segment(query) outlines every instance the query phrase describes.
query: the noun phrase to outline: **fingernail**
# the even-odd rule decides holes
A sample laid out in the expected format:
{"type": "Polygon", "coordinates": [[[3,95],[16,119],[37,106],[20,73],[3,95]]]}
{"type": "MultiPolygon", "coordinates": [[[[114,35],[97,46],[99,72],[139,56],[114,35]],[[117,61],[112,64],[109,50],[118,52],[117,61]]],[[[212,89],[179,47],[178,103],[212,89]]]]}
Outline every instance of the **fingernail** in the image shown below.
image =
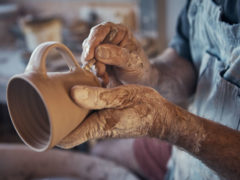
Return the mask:
{"type": "Polygon", "coordinates": [[[85,100],[89,98],[89,93],[87,89],[85,88],[75,88],[77,89],[73,89],[73,94],[75,95],[75,99],[81,100],[85,100]]]}
{"type": "Polygon", "coordinates": [[[96,49],[96,53],[99,58],[109,58],[110,57],[110,53],[109,49],[103,47],[99,47],[96,49]]]}

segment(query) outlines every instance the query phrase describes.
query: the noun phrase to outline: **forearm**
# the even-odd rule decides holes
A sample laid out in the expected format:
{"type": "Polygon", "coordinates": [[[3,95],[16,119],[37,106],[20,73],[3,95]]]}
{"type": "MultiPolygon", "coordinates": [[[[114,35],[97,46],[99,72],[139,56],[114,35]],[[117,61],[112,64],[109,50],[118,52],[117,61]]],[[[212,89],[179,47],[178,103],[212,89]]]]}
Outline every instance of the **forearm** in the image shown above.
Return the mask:
{"type": "MultiPolygon", "coordinates": [[[[167,124],[164,133],[161,129],[161,133],[157,130],[162,128],[154,126],[155,129],[153,131],[155,136],[163,138],[169,142],[178,146],[184,149],[191,154],[206,164],[210,168],[217,172],[221,176],[227,179],[238,179],[240,176],[240,132],[234,130],[227,127],[208,120],[194,115],[175,105],[169,103],[169,107],[167,107],[171,112],[167,113],[166,119],[167,124]]],[[[160,125],[163,121],[161,119],[160,125]]]]}
{"type": "Polygon", "coordinates": [[[152,65],[151,72],[149,76],[149,83],[148,85],[152,87],[158,91],[162,95],[170,101],[175,103],[180,104],[193,94],[195,86],[196,80],[196,74],[193,65],[187,60],[179,56],[174,49],[168,48],[158,57],[154,61],[153,59],[152,65]]]}

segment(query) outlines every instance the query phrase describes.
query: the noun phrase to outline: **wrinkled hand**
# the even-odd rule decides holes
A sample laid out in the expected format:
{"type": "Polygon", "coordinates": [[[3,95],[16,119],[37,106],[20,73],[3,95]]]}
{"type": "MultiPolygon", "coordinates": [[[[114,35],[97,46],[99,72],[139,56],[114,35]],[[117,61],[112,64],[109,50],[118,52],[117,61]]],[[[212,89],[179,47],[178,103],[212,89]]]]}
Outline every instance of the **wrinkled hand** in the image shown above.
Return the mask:
{"type": "Polygon", "coordinates": [[[118,85],[121,84],[135,83],[138,84],[145,84],[149,79],[151,68],[150,64],[147,58],[144,53],[144,51],[140,44],[135,38],[129,29],[123,25],[119,24],[114,24],[109,22],[100,24],[92,28],[90,33],[87,39],[83,43],[83,51],[81,60],[84,65],[91,60],[94,59],[97,61],[95,65],[97,71],[97,75],[104,79],[106,76],[106,71],[112,71],[107,73],[111,74],[110,75],[110,83],[118,85]],[[107,67],[106,69],[106,65],[111,65],[112,68],[107,67]]]}
{"type": "Polygon", "coordinates": [[[96,87],[82,86],[77,86],[73,87],[71,93],[73,98],[78,105],[85,108],[98,110],[89,115],[79,126],[59,143],[59,146],[65,148],[70,148],[91,139],[106,138],[125,138],[147,136],[155,136],[164,138],[165,134],[167,134],[167,130],[166,125],[170,122],[165,122],[167,118],[169,102],[160,96],[154,89],[138,85],[124,85],[109,89],[96,87]]]}

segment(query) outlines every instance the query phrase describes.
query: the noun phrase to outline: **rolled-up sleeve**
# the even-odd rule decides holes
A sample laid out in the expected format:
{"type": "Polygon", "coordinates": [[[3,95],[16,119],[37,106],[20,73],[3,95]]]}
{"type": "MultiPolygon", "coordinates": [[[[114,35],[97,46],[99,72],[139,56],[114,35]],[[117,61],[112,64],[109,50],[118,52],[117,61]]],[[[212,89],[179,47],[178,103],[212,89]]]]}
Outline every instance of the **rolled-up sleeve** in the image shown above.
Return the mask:
{"type": "Polygon", "coordinates": [[[169,45],[171,47],[175,49],[179,55],[191,61],[192,61],[191,53],[190,49],[189,38],[189,24],[187,16],[188,9],[190,1],[191,0],[188,0],[185,6],[182,10],[178,18],[178,19],[176,27],[176,33],[169,45]]]}

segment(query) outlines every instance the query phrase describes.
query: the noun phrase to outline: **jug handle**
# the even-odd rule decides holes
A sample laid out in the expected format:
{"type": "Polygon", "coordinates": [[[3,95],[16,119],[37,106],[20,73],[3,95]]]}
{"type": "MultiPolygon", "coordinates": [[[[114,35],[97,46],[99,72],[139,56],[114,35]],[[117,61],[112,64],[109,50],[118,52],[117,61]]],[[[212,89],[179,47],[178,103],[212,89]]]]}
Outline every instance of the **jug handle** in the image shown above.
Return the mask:
{"type": "Polygon", "coordinates": [[[45,42],[39,45],[33,52],[31,56],[28,64],[26,68],[25,72],[30,72],[39,73],[45,75],[47,75],[46,63],[46,59],[49,52],[54,48],[59,52],[66,62],[68,66],[70,71],[83,71],[79,64],[72,53],[70,49],[63,44],[58,42],[50,41],[49,42],[45,42]]]}

